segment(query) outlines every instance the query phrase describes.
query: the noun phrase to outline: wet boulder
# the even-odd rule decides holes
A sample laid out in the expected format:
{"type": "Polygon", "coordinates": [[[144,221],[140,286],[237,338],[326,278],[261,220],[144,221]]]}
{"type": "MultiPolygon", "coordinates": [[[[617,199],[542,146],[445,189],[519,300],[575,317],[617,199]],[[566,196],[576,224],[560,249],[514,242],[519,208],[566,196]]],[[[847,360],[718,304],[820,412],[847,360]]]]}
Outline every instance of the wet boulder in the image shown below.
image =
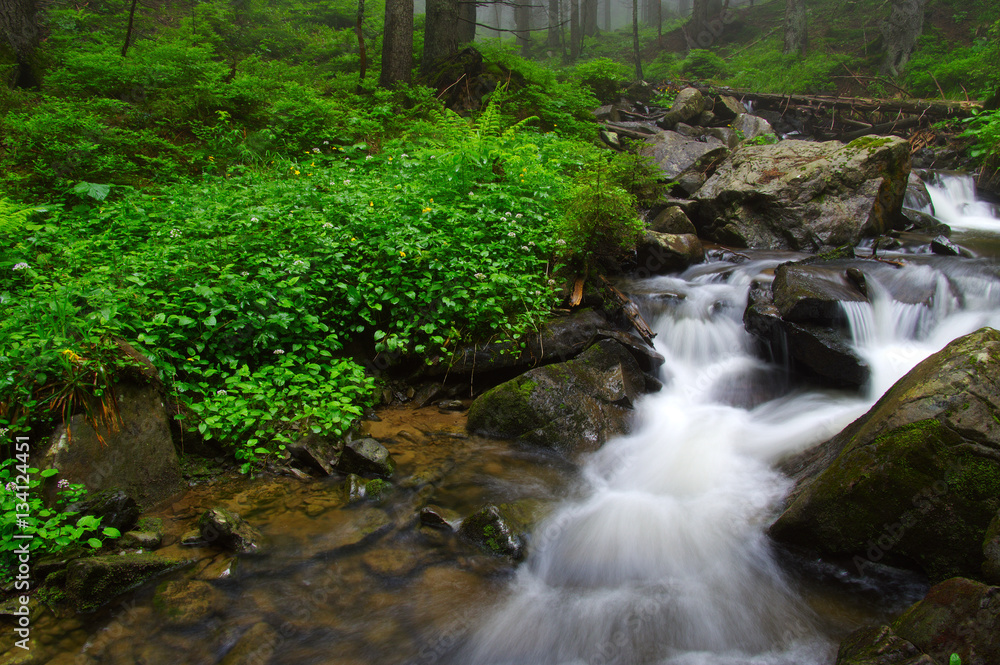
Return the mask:
{"type": "Polygon", "coordinates": [[[91,612],[108,603],[116,597],[139,586],[158,575],[177,568],[188,563],[181,560],[162,557],[154,554],[123,554],[92,557],[74,560],[68,567],[66,578],[66,594],[78,612],[91,612]]]}
{"type": "Polygon", "coordinates": [[[747,113],[747,107],[733,97],[725,95],[719,95],[716,99],[712,110],[719,120],[727,122],[731,121],[741,114],[747,113]]]}
{"type": "Polygon", "coordinates": [[[238,514],[221,507],[217,507],[208,510],[199,517],[198,525],[201,539],[205,542],[238,554],[245,554],[258,552],[262,538],[261,534],[238,514]]]}
{"type": "Polygon", "coordinates": [[[694,196],[699,203],[692,219],[698,228],[700,237],[737,247],[818,251],[847,244],[855,245],[864,237],[884,234],[892,228],[898,219],[909,173],[909,143],[896,137],[875,138],[866,137],[845,145],[838,142],[819,143],[788,140],[769,145],[745,145],[732,153],[694,196]]]}
{"type": "MultiPolygon", "coordinates": [[[[770,351],[771,356],[777,358],[787,357],[793,370],[820,380],[824,384],[836,387],[859,388],[867,382],[870,376],[870,368],[848,343],[844,334],[822,323],[808,321],[800,322],[785,319],[777,305],[770,286],[756,285],[750,289],[744,321],[747,330],[763,342],[770,351]]],[[[783,301],[786,310],[793,311],[795,299],[786,296],[783,301]]]]}
{"type": "Polygon", "coordinates": [[[786,321],[836,326],[844,323],[844,313],[841,302],[867,302],[867,297],[859,290],[858,284],[848,279],[847,272],[838,265],[783,264],[776,268],[772,288],[774,303],[782,319],[786,321]]]}
{"type": "Polygon", "coordinates": [[[1000,382],[1000,332],[988,327],[954,341],[921,363],[897,382],[868,412],[830,440],[802,454],[785,468],[795,469],[796,483],[784,511],[768,531],[773,539],[828,556],[850,556],[861,572],[870,561],[920,569],[936,581],[957,575],[980,576],[983,559],[983,544],[989,525],[1000,507],[1000,382]]]}
{"type": "Polygon", "coordinates": [[[569,455],[596,450],[609,438],[629,432],[634,402],[645,390],[646,383],[643,372],[627,348],[614,340],[606,339],[598,342],[572,360],[535,369],[490,390],[477,398],[470,407],[467,426],[471,432],[487,436],[513,439],[541,446],[553,448],[569,455]]]}
{"type": "Polygon", "coordinates": [[[695,234],[682,234],[662,233],[654,231],[647,231],[637,245],[637,270],[650,274],[658,274],[681,271],[693,264],[698,263],[704,260],[704,248],[695,234]]]}
{"type": "Polygon", "coordinates": [[[346,442],[336,467],[340,471],[345,473],[388,478],[392,476],[396,467],[395,461],[387,448],[373,438],[366,438],[346,442]]]}
{"type": "Polygon", "coordinates": [[[910,642],[901,638],[887,625],[878,625],[857,630],[842,641],[835,665],[947,665],[947,662],[941,664],[922,652],[910,642]]]}
{"type": "Polygon", "coordinates": [[[525,552],[526,535],[529,529],[525,519],[524,511],[514,504],[506,504],[496,505],[490,504],[463,520],[459,530],[460,535],[486,553],[498,556],[505,556],[519,562],[524,556],[525,552]]]}
{"type": "Polygon", "coordinates": [[[333,469],[338,453],[336,444],[332,439],[312,433],[289,445],[287,449],[292,458],[306,469],[318,475],[326,476],[333,473],[333,469]]]}

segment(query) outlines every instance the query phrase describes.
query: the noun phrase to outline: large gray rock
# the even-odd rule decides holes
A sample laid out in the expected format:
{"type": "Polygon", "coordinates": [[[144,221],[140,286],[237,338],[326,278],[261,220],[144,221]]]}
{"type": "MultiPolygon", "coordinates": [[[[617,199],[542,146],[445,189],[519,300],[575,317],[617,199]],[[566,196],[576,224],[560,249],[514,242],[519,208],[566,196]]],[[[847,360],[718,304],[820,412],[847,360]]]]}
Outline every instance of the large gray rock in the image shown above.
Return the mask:
{"type": "Polygon", "coordinates": [[[720,95],[716,100],[712,109],[718,119],[727,122],[733,120],[741,114],[747,113],[747,108],[738,100],[730,96],[720,95]]]}
{"type": "Polygon", "coordinates": [[[674,128],[678,123],[687,122],[698,117],[705,109],[705,99],[701,92],[694,88],[685,88],[678,93],[670,108],[662,119],[657,122],[660,127],[669,130],[674,128]]]}
{"type": "Polygon", "coordinates": [[[646,384],[643,374],[632,354],[622,345],[612,340],[601,340],[574,360],[534,369],[483,394],[474,401],[469,411],[467,426],[470,431],[482,435],[514,439],[559,450],[568,454],[593,451],[613,436],[629,432],[634,401],[644,392],[646,384]]]}
{"type": "Polygon", "coordinates": [[[135,500],[124,491],[117,488],[113,488],[89,494],[81,501],[70,504],[66,507],[67,511],[101,518],[101,528],[114,528],[123,533],[131,530],[138,522],[141,511],[135,500]]]}
{"type": "Polygon", "coordinates": [[[731,124],[732,129],[743,136],[743,141],[748,141],[761,136],[775,136],[775,131],[769,122],[763,118],[745,113],[741,113],[735,118],[731,124]]]}
{"type": "Polygon", "coordinates": [[[909,172],[909,143],[896,137],[876,138],[866,137],[844,145],[838,142],[817,143],[786,140],[776,144],[743,146],[731,154],[694,197],[699,203],[693,219],[701,236],[726,245],[764,249],[819,250],[847,244],[855,246],[862,237],[883,234],[890,230],[898,218],[909,172]]]}
{"type": "Polygon", "coordinates": [[[637,270],[646,272],[650,274],[657,274],[680,271],[695,263],[699,263],[704,260],[704,248],[695,234],[680,234],[660,233],[653,231],[647,231],[637,246],[637,270]]]}
{"type": "Polygon", "coordinates": [[[729,150],[723,142],[713,137],[708,137],[704,141],[689,137],[673,131],[663,131],[647,141],[646,145],[640,150],[641,154],[650,157],[660,169],[662,179],[669,181],[677,180],[683,173],[691,171],[702,171],[715,162],[721,162],[729,150]]]}
{"type": "Polygon", "coordinates": [[[115,488],[122,489],[142,506],[148,506],[170,496],[182,488],[182,477],[178,459],[171,436],[167,410],[157,383],[143,384],[127,381],[116,385],[117,406],[121,421],[117,428],[100,427],[100,437],[82,415],[73,416],[67,426],[61,425],[54,433],[49,447],[37,465],[41,468],[57,468],[61,472],[57,478],[83,484],[92,492],[115,488]]]}
{"type": "Polygon", "coordinates": [[[986,530],[1000,506],[1000,332],[986,328],[956,340],[918,365],[891,388],[870,410],[831,440],[808,451],[784,466],[798,479],[785,511],[770,528],[772,538],[829,556],[851,556],[860,571],[871,561],[920,568],[936,581],[957,575],[980,576],[986,530]]]}
{"type": "Polygon", "coordinates": [[[670,205],[665,208],[656,215],[649,223],[649,230],[656,232],[682,235],[687,234],[696,235],[697,232],[693,224],[680,206],[670,205]]]}

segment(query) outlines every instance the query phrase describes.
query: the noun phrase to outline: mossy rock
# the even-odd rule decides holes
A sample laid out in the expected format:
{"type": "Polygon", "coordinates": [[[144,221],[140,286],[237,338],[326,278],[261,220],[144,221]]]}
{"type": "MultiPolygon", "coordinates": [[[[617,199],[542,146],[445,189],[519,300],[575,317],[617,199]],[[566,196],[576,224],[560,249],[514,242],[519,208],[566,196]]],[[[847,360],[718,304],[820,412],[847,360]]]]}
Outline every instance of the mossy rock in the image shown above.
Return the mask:
{"type": "Polygon", "coordinates": [[[523,514],[517,507],[509,504],[494,505],[490,504],[463,520],[459,531],[460,535],[486,553],[498,556],[505,556],[517,561],[523,559],[525,552],[525,535],[528,527],[523,520],[523,514]]]}
{"type": "Polygon", "coordinates": [[[799,462],[799,479],[786,509],[769,531],[775,539],[828,555],[851,556],[861,571],[869,561],[919,568],[936,581],[955,576],[980,577],[986,529],[1000,508],[1000,387],[1000,332],[987,327],[957,340],[918,365],[889,390],[868,413],[831,440],[806,453],[799,462]]]}
{"type": "Polygon", "coordinates": [[[641,369],[628,349],[614,340],[604,339],[593,345],[575,359],[535,369],[488,391],[475,400],[470,407],[467,426],[470,431],[481,435],[514,439],[540,446],[552,448],[571,455],[595,450],[611,437],[627,433],[630,429],[633,402],[646,390],[646,382],[641,369]]]}
{"type": "Polygon", "coordinates": [[[159,575],[187,564],[184,560],[161,557],[153,553],[99,556],[76,560],[69,565],[66,580],[66,593],[78,612],[91,612],[110,602],[116,597],[141,585],[159,575]]]}
{"type": "Polygon", "coordinates": [[[260,548],[262,537],[260,533],[246,522],[239,514],[220,507],[216,507],[208,510],[200,516],[198,524],[201,537],[205,542],[216,545],[224,549],[240,554],[247,554],[257,552],[260,548]]]}
{"type": "Polygon", "coordinates": [[[396,467],[395,461],[387,449],[377,440],[370,438],[363,438],[346,443],[336,467],[340,472],[357,474],[363,476],[374,476],[382,478],[388,478],[392,476],[396,467]]]}

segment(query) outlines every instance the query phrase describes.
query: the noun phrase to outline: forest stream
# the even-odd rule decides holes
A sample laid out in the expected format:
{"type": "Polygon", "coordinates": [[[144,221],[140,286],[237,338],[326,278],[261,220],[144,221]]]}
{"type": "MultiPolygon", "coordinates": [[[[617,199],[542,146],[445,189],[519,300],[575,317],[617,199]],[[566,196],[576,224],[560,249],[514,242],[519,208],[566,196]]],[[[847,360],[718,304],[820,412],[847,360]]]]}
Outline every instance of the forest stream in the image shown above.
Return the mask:
{"type": "Polygon", "coordinates": [[[979,255],[973,259],[914,252],[929,239],[903,236],[901,249],[878,252],[881,259],[906,258],[895,278],[935,290],[931,306],[899,304],[873,281],[871,303],[844,304],[858,352],[872,367],[872,381],[864,394],[792,385],[780,359],[762,361],[742,320],[752,282],[768,280],[777,264],[806,255],[787,252],[745,251],[740,263],[724,252],[677,275],[622,282],[656,332],[655,348],[667,359],[660,373],[665,388],[639,401],[633,434],[612,440],[597,452],[573,462],[554,452],[466,434],[464,414],[388,406],[362,430],[385,443],[399,464],[393,488],[380,500],[348,501],[340,479],[236,479],[194,487],[150,514],[164,519],[164,555],[196,561],[174,576],[208,581],[212,596],[166,619],[153,600],[159,584],[149,584],[94,614],[58,619],[47,613],[33,628],[52,663],[213,664],[251,629],[267,623],[270,641],[263,664],[451,663],[455,665],[688,664],[818,665],[832,663],[840,639],[863,623],[896,614],[927,592],[926,579],[892,570],[863,576],[849,566],[800,559],[778,550],[765,534],[792,482],[774,467],[783,457],[829,438],[867,411],[879,396],[916,364],[955,338],[987,325],[1000,328],[1000,219],[994,206],[974,200],[968,179],[947,174],[929,185],[936,215],[955,230],[951,239],[979,255]],[[417,514],[429,503],[466,516],[486,503],[524,501],[538,516],[522,564],[479,553],[450,531],[421,524],[417,514]],[[215,504],[234,509],[264,534],[262,552],[234,559],[213,549],[181,546],[180,539],[200,513],[215,504]]]}

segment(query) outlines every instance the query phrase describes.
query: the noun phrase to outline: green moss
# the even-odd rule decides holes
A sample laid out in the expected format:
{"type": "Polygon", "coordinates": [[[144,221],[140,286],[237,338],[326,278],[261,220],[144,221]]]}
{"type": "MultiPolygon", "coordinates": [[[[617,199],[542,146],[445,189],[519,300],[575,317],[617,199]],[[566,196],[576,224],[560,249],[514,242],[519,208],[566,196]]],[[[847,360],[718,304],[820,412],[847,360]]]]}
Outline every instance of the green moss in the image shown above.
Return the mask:
{"type": "Polygon", "coordinates": [[[389,493],[390,493],[393,487],[391,483],[382,479],[372,479],[367,482],[365,486],[365,493],[368,498],[379,500],[383,498],[389,493]]]}

